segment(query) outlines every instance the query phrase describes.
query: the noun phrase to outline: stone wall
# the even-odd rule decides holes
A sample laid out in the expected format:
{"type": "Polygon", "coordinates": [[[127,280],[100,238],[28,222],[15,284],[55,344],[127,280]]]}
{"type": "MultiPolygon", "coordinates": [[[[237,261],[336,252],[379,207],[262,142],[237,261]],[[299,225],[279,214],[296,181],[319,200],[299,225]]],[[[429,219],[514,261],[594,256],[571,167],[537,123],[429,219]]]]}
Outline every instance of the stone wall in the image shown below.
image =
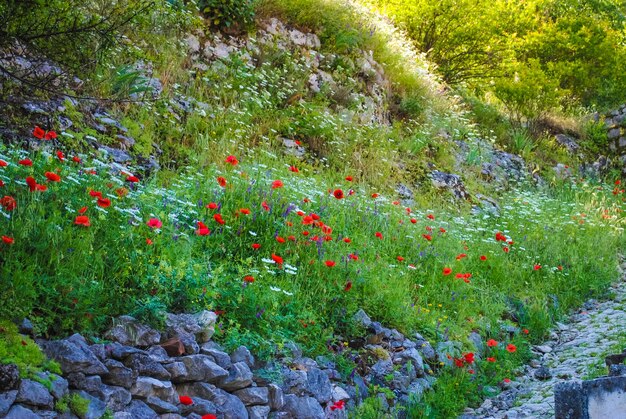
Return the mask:
{"type": "MultiPolygon", "coordinates": [[[[60,364],[62,376],[46,372],[27,379],[19,379],[16,365],[0,365],[0,416],[13,419],[44,418],[98,418],[108,415],[116,419],[147,418],[177,419],[183,417],[197,419],[221,418],[228,419],[267,418],[346,418],[348,410],[369,396],[378,397],[384,410],[401,415],[399,406],[407,402],[411,393],[422,393],[431,387],[434,380],[429,364],[436,364],[438,357],[429,342],[418,334],[411,339],[370,319],[363,311],[358,312],[354,320],[367,330],[367,335],[349,343],[363,355],[356,360],[357,367],[348,377],[342,376],[331,358],[306,358],[294,343],[269,362],[259,362],[244,345],[228,355],[212,338],[217,317],[213,312],[204,311],[196,314],[167,315],[166,329],[160,332],[140,323],[130,316],[119,317],[105,337],[109,342],[91,344],[79,334],[57,341],[35,340],[46,355],[60,364]],[[60,402],[75,394],[88,401],[88,410],[59,412],[60,402]],[[390,391],[371,394],[371,384],[390,391]]],[[[33,330],[21,330],[27,335],[33,330]]]]}

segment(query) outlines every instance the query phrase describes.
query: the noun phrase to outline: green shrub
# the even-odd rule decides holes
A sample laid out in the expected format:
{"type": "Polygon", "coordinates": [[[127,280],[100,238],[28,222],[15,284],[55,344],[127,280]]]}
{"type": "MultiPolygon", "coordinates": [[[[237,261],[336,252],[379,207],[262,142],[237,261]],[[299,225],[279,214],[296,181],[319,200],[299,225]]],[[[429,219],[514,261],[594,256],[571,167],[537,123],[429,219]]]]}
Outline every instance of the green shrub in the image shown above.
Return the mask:
{"type": "Polygon", "coordinates": [[[255,14],[255,10],[256,0],[200,0],[198,4],[200,9],[206,17],[208,22],[212,26],[221,27],[244,26],[253,22],[255,14]]]}

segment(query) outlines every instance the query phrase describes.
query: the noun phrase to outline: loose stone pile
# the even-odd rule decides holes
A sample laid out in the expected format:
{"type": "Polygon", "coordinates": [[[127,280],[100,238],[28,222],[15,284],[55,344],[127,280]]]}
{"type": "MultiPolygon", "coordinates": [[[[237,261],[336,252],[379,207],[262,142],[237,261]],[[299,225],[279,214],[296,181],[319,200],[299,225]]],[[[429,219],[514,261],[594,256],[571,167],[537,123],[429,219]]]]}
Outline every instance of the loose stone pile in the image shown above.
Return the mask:
{"type": "MultiPolygon", "coordinates": [[[[12,419],[45,418],[101,418],[108,412],[116,419],[133,418],[199,418],[212,414],[219,418],[347,418],[346,410],[369,396],[379,397],[388,410],[408,401],[409,394],[422,392],[431,387],[434,378],[427,376],[430,369],[423,361],[436,362],[437,356],[430,343],[417,334],[414,339],[408,339],[395,329],[388,329],[371,319],[361,310],[354,319],[369,331],[367,335],[350,344],[359,347],[359,371],[355,370],[350,377],[342,377],[333,361],[322,357],[308,358],[294,345],[269,363],[260,363],[243,345],[229,355],[216,343],[211,341],[217,316],[213,312],[205,311],[195,314],[167,314],[167,329],[162,333],[140,323],[129,315],[118,318],[105,337],[110,343],[89,344],[83,336],[76,334],[62,340],[37,342],[48,357],[59,363],[63,376],[43,372],[35,379],[20,379],[15,365],[0,365],[0,415],[12,419]],[[75,394],[89,402],[85,411],[57,412],[59,402],[75,394]],[[191,397],[193,404],[185,404],[181,396],[191,397]],[[266,379],[268,370],[274,372],[275,380],[266,379]],[[372,388],[380,388],[380,394],[369,394],[372,388]]],[[[22,324],[21,333],[29,334],[33,331],[22,324]]]]}

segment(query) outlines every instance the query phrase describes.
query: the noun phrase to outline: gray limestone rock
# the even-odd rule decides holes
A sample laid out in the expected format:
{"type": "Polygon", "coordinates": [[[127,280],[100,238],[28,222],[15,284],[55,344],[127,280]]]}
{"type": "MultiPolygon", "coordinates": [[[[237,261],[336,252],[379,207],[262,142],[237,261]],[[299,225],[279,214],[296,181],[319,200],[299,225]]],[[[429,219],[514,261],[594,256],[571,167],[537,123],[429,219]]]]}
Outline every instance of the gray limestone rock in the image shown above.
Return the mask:
{"type": "Polygon", "coordinates": [[[136,346],[149,346],[158,344],[160,342],[161,336],[159,332],[141,323],[131,316],[121,316],[113,321],[113,326],[105,335],[106,338],[113,340],[123,345],[136,346]]]}
{"type": "Polygon", "coordinates": [[[60,364],[62,370],[65,374],[75,372],[79,372],[92,375],[103,374],[109,372],[104,365],[91,351],[86,343],[82,343],[80,339],[73,340],[67,339],[65,340],[44,342],[42,349],[47,356],[60,364]]]}
{"type": "Polygon", "coordinates": [[[291,415],[300,419],[321,419],[325,418],[324,410],[317,400],[311,397],[299,397],[293,394],[285,395],[285,405],[283,406],[283,410],[291,415]]]}
{"type": "MultiPolygon", "coordinates": [[[[232,391],[250,386],[252,382],[253,375],[247,364],[243,362],[237,362],[232,365],[228,372],[228,375],[218,380],[218,386],[223,389],[228,391],[232,391]]],[[[216,367],[220,368],[215,363],[216,367]]]]}
{"type": "Polygon", "coordinates": [[[176,392],[171,382],[167,381],[161,381],[151,377],[145,377],[139,376],[130,390],[131,394],[135,397],[146,399],[151,396],[157,397],[170,403],[176,403],[178,399],[176,392]]]}
{"type": "Polygon", "coordinates": [[[52,396],[45,386],[35,381],[25,379],[21,381],[15,402],[26,404],[30,406],[35,406],[39,408],[45,408],[52,409],[54,404],[54,400],[52,396]]]}
{"type": "Polygon", "coordinates": [[[26,408],[25,406],[17,405],[13,405],[7,414],[3,419],[40,419],[39,415],[35,414],[32,410],[26,408]]]}
{"type": "Polygon", "coordinates": [[[269,391],[267,387],[248,387],[250,388],[241,389],[232,393],[235,395],[247,406],[258,405],[264,405],[269,403],[269,391]]]}
{"type": "Polygon", "coordinates": [[[250,368],[254,367],[255,360],[253,356],[248,349],[244,346],[240,346],[230,355],[231,363],[243,362],[247,364],[250,368]]]}
{"type": "Polygon", "coordinates": [[[14,364],[2,364],[0,367],[0,392],[2,392],[18,388],[20,380],[18,367],[14,364]]]}
{"type": "MultiPolygon", "coordinates": [[[[229,375],[229,372],[215,363],[210,356],[206,355],[196,354],[197,355],[192,355],[181,357],[180,360],[185,366],[187,370],[187,374],[183,381],[197,381],[216,382],[227,379],[229,375]]],[[[182,380],[181,376],[178,380],[182,380]]]]}
{"type": "Polygon", "coordinates": [[[15,401],[19,390],[11,390],[0,394],[0,418],[8,412],[15,401]]]}
{"type": "Polygon", "coordinates": [[[103,382],[110,385],[123,387],[127,389],[130,389],[134,382],[138,374],[120,362],[113,359],[108,359],[103,362],[109,372],[101,376],[103,382]]]}

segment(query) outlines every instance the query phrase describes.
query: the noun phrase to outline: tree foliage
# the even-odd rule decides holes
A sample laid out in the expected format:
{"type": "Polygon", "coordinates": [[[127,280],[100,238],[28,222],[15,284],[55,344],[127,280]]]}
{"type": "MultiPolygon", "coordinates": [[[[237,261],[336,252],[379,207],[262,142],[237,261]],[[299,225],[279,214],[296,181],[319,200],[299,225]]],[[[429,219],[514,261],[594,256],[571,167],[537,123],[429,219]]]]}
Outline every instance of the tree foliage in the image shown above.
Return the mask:
{"type": "Polygon", "coordinates": [[[479,89],[495,89],[497,95],[509,107],[529,118],[536,116],[541,106],[558,106],[567,107],[573,104],[611,106],[626,100],[626,93],[623,88],[626,83],[626,48],[625,41],[626,3],[621,0],[533,0],[521,2],[506,0],[445,0],[438,2],[423,0],[374,0],[374,4],[393,17],[398,24],[406,30],[417,46],[436,64],[445,81],[451,84],[465,83],[479,89]],[[539,82],[546,82],[542,87],[530,84],[539,82]],[[532,103],[518,101],[529,99],[532,103]]]}

